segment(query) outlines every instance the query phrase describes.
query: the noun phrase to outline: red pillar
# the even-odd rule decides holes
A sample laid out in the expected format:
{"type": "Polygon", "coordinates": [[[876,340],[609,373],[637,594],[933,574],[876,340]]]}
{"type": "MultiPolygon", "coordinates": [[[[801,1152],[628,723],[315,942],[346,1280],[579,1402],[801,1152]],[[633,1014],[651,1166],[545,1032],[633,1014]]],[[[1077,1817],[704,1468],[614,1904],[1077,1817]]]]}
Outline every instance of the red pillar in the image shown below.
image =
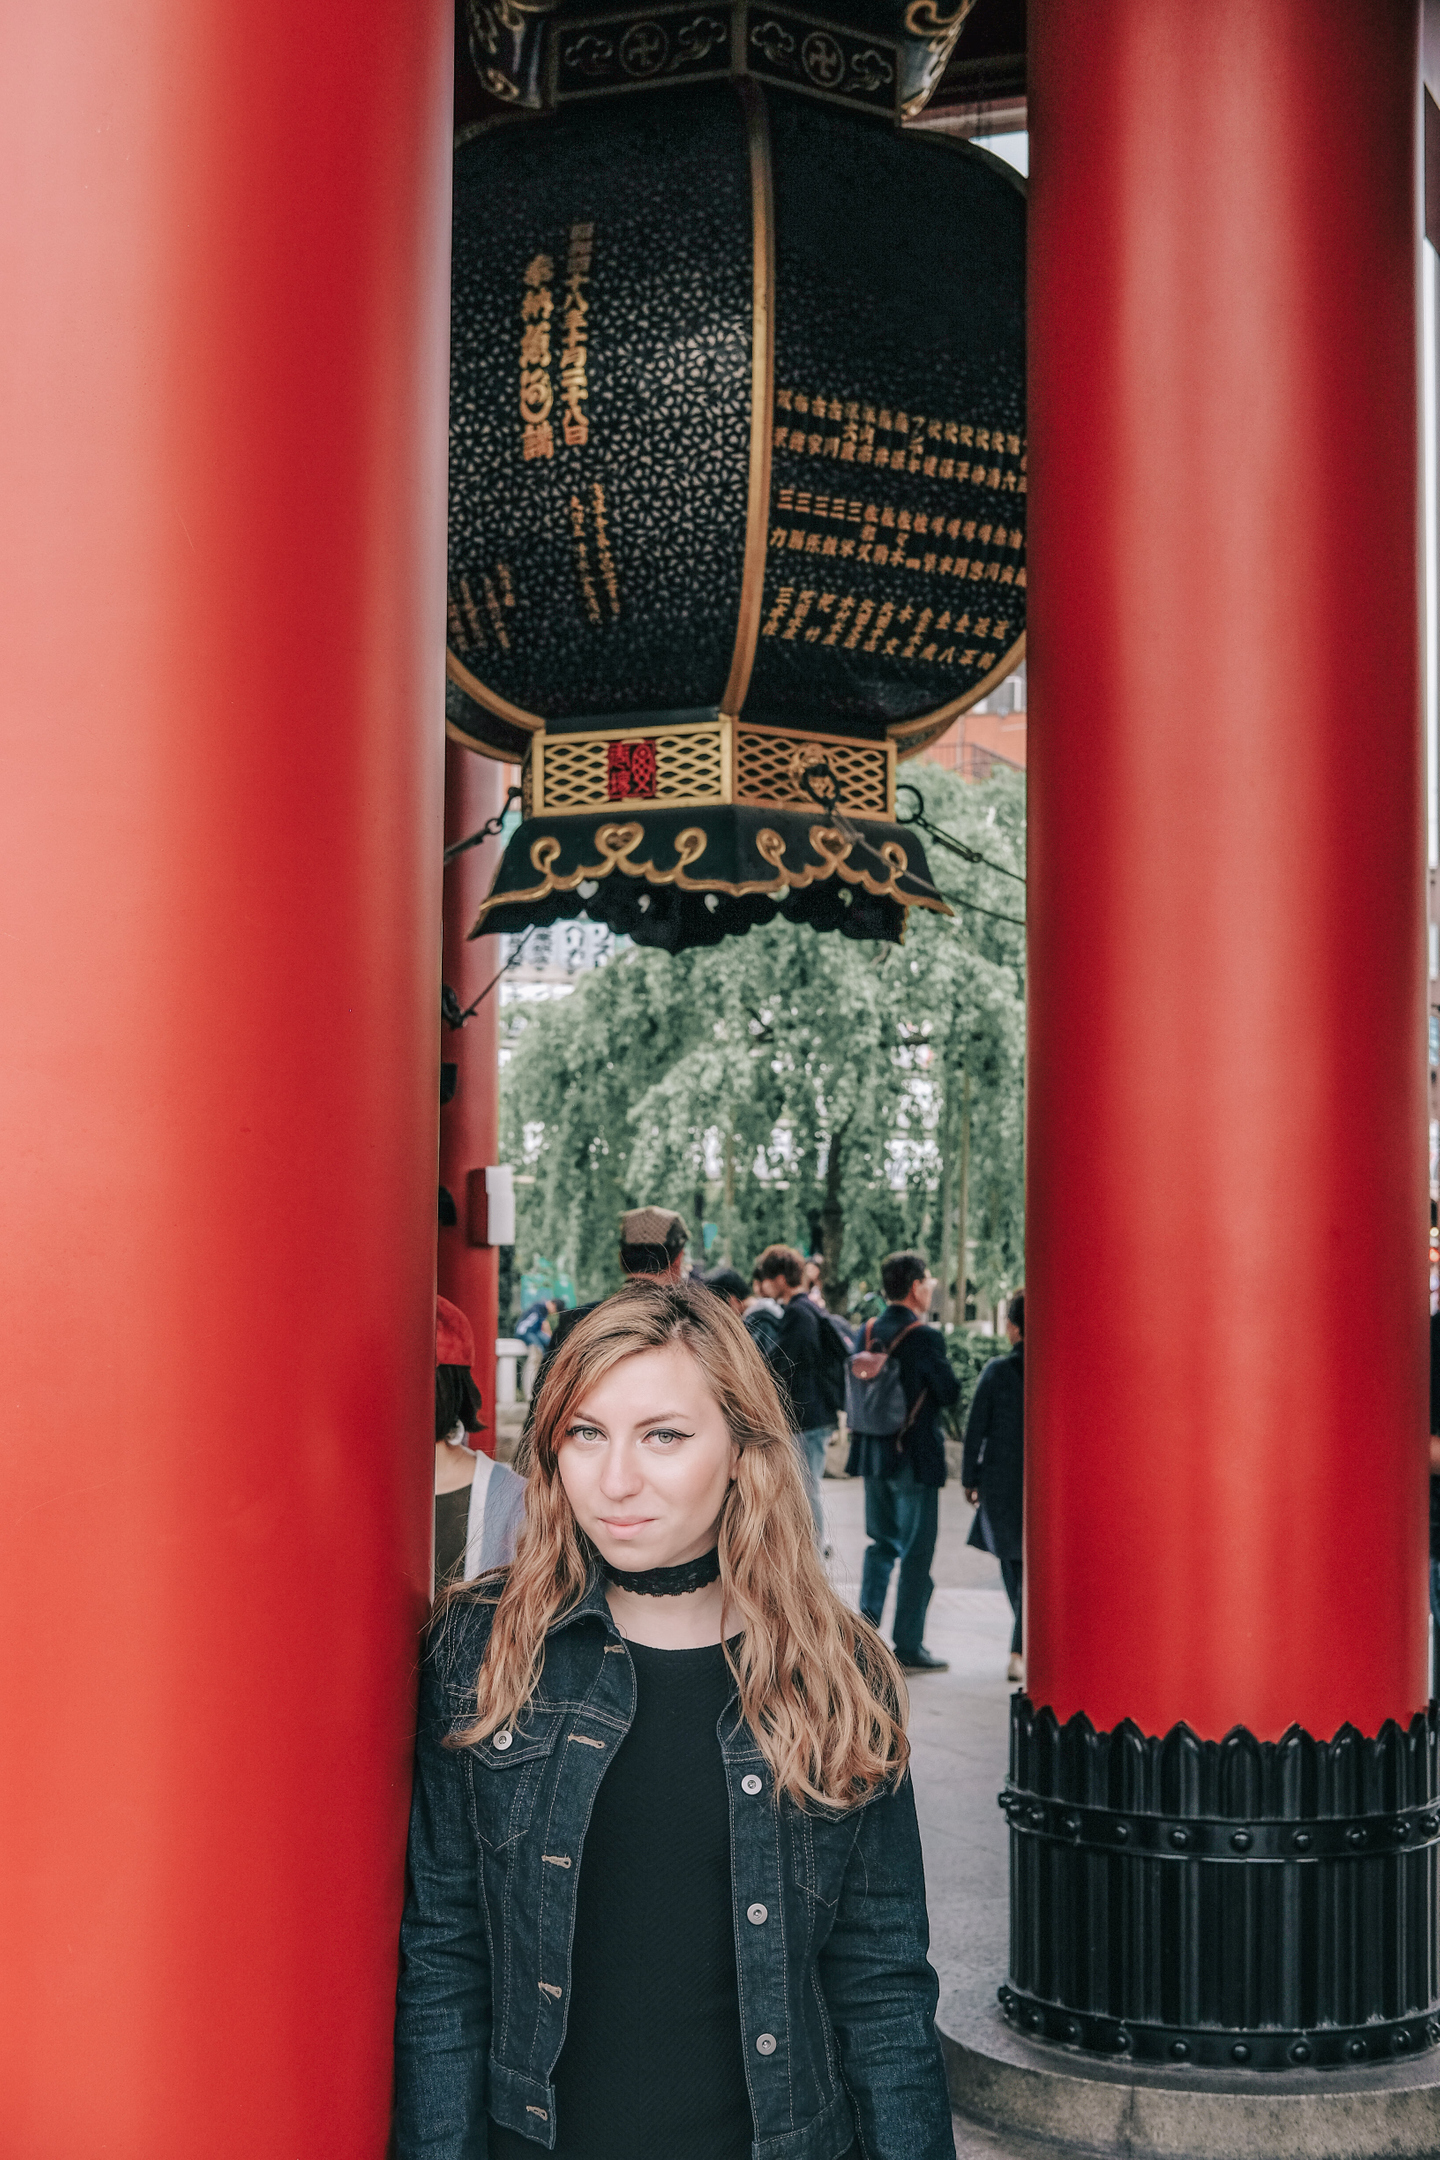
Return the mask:
{"type": "MultiPolygon", "coordinates": [[[[455,1096],[442,1111],[440,1123],[440,1181],[454,1197],[459,1222],[438,1232],[438,1282],[440,1291],[469,1315],[476,1344],[475,1374],[483,1395],[486,1453],[495,1453],[495,1343],[498,1331],[498,1248],[468,1242],[466,1200],[468,1172],[498,1163],[498,1088],[500,939],[466,940],[491,881],[501,849],[497,838],[465,852],[447,865],[444,883],[443,975],[464,1007],[493,984],[462,1029],[443,1028],[441,1056],[459,1067],[455,1096]]],[[[506,767],[451,740],[445,750],[445,837],[447,846],[470,836],[500,810],[505,794],[506,767]]]]}
{"type": "Polygon", "coordinates": [[[79,0],[77,7],[9,9],[0,57],[1,277],[8,321],[0,365],[0,764],[4,1447],[0,1451],[0,1907],[0,2139],[9,2160],[379,2159],[384,2147],[416,1633],[428,1592],[447,311],[450,11],[435,0],[379,0],[362,25],[327,3],[79,0]]]}
{"type": "Polygon", "coordinates": [[[1238,1722],[1271,1739],[1293,1721],[1326,1738],[1347,1718],[1369,1733],[1425,1703],[1426,1228],[1422,800],[1417,551],[1417,8],[1401,0],[1037,0],[1030,30],[1031,794],[1027,1558],[1029,1693],[1036,1704],[1159,1735],[1180,1719],[1213,1738],[1238,1722]]]}

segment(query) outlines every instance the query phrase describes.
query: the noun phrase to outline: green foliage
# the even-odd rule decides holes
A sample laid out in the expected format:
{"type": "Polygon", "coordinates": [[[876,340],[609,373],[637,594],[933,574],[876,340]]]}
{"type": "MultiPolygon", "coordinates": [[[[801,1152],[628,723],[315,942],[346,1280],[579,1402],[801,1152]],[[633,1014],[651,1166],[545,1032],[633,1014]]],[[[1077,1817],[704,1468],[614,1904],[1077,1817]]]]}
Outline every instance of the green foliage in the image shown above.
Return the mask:
{"type": "MultiPolygon", "coordinates": [[[[851,1305],[876,1288],[884,1252],[919,1243],[940,1259],[943,1198],[955,1215],[961,1124],[967,1116],[970,1276],[986,1297],[1019,1280],[1023,1269],[1023,929],[996,916],[1023,914],[1023,887],[983,866],[966,864],[926,839],[931,873],[956,915],[913,910],[903,947],[875,945],[778,921],[710,949],[671,956],[652,950],[626,950],[561,1000],[506,1008],[502,1154],[537,1180],[520,1190],[516,1271],[541,1254],[572,1269],[582,1299],[603,1294],[616,1280],[619,1212],[647,1202],[679,1208],[698,1239],[701,1219],[719,1225],[711,1262],[727,1257],[746,1272],[763,1245],[777,1239],[807,1248],[822,1221],[833,1294],[851,1305]]],[[[976,787],[930,765],[913,767],[929,817],[969,846],[1024,871],[1024,779],[1008,772],[976,787]]]]}

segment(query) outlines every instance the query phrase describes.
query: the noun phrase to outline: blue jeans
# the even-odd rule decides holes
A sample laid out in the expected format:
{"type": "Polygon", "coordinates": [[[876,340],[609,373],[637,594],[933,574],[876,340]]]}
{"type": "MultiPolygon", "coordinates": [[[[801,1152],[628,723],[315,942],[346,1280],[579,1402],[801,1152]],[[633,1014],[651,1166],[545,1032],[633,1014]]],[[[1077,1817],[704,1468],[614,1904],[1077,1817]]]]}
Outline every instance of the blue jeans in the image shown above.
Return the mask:
{"type": "Polygon", "coordinates": [[[939,1488],[918,1485],[912,1463],[906,1460],[893,1478],[865,1477],[866,1532],[871,1541],[863,1559],[860,1612],[878,1626],[895,1561],[900,1567],[893,1632],[896,1651],[903,1658],[922,1647],[925,1619],[933,1587],[929,1571],[938,1533],[939,1488]]]}
{"type": "Polygon", "coordinates": [[[834,1427],[808,1428],[795,1435],[815,1525],[817,1542],[824,1546],[824,1524],[821,1494],[826,1448],[834,1427]]]}

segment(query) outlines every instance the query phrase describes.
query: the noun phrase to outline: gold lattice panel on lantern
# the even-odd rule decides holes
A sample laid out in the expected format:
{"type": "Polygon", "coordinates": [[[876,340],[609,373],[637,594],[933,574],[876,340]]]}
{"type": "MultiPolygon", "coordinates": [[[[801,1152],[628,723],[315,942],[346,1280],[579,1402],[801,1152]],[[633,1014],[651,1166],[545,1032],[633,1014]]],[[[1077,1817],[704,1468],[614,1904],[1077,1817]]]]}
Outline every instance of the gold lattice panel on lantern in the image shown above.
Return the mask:
{"type": "Polygon", "coordinates": [[[676,808],[723,802],[727,799],[727,742],[724,722],[671,730],[623,729],[545,736],[532,749],[534,814],[591,810],[644,801],[676,808]]]}
{"type": "Polygon", "coordinates": [[[544,775],[536,792],[535,812],[603,805],[607,799],[607,742],[594,737],[565,736],[547,737],[536,746],[535,761],[544,775]]]}
{"type": "Polygon", "coordinates": [[[869,743],[828,735],[799,735],[741,725],[737,726],[735,748],[735,802],[809,811],[831,802],[843,811],[889,818],[894,816],[895,750],[893,743],[869,743]]]}

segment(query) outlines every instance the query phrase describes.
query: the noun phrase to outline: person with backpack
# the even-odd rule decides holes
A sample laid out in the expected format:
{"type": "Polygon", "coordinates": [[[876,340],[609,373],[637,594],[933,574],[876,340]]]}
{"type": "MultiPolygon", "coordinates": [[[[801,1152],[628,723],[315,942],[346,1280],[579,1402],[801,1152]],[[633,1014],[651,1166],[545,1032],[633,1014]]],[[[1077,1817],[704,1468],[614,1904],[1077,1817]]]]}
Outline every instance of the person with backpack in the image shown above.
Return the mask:
{"type": "Polygon", "coordinates": [[[767,1356],[783,1397],[792,1406],[796,1442],[805,1472],[818,1541],[823,1551],[825,1536],[821,1489],[826,1449],[843,1403],[844,1351],[827,1320],[804,1291],[804,1263],[798,1251],[785,1245],[769,1246],[756,1263],[756,1278],[761,1297],[775,1302],[781,1309],[780,1321],[767,1356]]]}
{"type": "Polygon", "coordinates": [[[929,1572],[937,1538],[939,1491],[947,1479],[939,1411],[958,1402],[960,1387],[938,1330],[927,1323],[935,1285],[925,1254],[912,1250],[889,1255],[882,1264],[881,1285],[888,1304],[879,1319],[867,1324],[848,1363],[847,1419],[853,1437],[846,1472],[864,1477],[867,1548],[863,1562],[860,1601],[861,1615],[878,1628],[893,1568],[900,1563],[892,1638],[898,1661],[908,1675],[944,1671],[949,1665],[926,1650],[922,1634],[934,1585],[929,1572]]]}

